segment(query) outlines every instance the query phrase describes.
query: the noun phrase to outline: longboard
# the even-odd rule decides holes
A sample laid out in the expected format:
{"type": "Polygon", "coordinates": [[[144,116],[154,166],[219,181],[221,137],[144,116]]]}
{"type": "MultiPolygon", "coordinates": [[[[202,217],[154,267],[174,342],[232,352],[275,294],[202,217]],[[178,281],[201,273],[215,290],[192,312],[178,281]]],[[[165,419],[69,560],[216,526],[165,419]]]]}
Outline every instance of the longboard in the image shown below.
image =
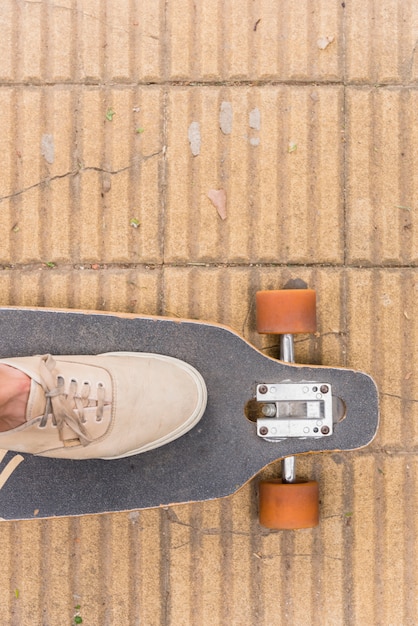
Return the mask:
{"type": "Polygon", "coordinates": [[[378,425],[378,396],[375,384],[368,374],[341,368],[288,364],[266,356],[228,327],[191,320],[175,320],[167,318],[81,311],[7,307],[0,309],[0,358],[46,354],[94,354],[119,351],[140,351],[170,355],[190,363],[202,374],[208,389],[207,408],[199,424],[184,436],[160,448],[120,460],[95,460],[73,461],[40,457],[0,450],[0,518],[11,520],[70,516],[139,509],[215,499],[234,493],[270,463],[284,457],[310,452],[353,450],[366,446],[374,438],[378,425]],[[328,385],[343,411],[329,436],[276,438],[272,441],[260,435],[260,428],[252,418],[253,405],[264,386],[269,390],[285,382],[296,386],[297,394],[302,387],[312,389],[315,384],[328,385]]]}

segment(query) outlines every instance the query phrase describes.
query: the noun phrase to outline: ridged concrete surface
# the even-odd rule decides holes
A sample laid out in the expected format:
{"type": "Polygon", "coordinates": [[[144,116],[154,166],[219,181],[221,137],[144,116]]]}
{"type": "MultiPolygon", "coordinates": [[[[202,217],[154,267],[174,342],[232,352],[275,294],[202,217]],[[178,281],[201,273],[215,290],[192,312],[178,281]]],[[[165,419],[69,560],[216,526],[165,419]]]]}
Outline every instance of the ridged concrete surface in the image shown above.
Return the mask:
{"type": "Polygon", "coordinates": [[[269,532],[258,527],[254,483],[225,500],[163,509],[81,518],[0,523],[0,603],[2,624],[9,626],[70,626],[78,613],[88,626],[307,626],[413,626],[418,623],[417,518],[418,483],[417,372],[415,357],[418,328],[416,113],[418,9],[412,0],[329,1],[203,0],[2,0],[0,7],[0,144],[2,159],[0,182],[0,304],[98,309],[197,318],[228,324],[266,352],[276,353],[275,340],[256,336],[254,294],[259,289],[276,288],[299,276],[318,292],[318,335],[297,341],[297,359],[303,362],[343,365],[368,371],[379,385],[382,424],[374,444],[362,451],[301,458],[299,475],[321,481],[321,526],[304,532],[269,532]],[[226,196],[226,219],[222,219],[207,194],[222,189],[226,196]]]}

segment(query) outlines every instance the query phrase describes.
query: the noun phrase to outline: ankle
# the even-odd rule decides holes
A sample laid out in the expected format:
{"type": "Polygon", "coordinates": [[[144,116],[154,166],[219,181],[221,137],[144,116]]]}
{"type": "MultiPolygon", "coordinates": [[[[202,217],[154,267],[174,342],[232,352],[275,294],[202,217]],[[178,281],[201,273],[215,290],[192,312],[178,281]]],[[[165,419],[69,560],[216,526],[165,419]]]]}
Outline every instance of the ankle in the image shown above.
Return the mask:
{"type": "Polygon", "coordinates": [[[26,409],[31,386],[31,379],[24,373],[12,367],[0,363],[0,432],[15,428],[23,424],[26,419],[26,409]]]}

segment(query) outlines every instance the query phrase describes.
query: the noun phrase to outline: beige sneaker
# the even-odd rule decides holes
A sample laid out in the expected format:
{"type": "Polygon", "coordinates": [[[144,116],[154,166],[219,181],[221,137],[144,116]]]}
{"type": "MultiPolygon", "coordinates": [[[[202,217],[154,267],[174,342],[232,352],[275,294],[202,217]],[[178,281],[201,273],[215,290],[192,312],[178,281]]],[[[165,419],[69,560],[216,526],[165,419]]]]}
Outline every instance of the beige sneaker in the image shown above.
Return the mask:
{"type": "Polygon", "coordinates": [[[145,353],[118,352],[91,356],[39,356],[5,359],[0,362],[20,370],[31,378],[31,387],[24,425],[0,434],[0,448],[49,457],[72,459],[87,459],[91,458],[116,459],[144,452],[173,441],[194,427],[201,417],[206,407],[207,393],[203,378],[191,365],[172,357],[145,353]]]}

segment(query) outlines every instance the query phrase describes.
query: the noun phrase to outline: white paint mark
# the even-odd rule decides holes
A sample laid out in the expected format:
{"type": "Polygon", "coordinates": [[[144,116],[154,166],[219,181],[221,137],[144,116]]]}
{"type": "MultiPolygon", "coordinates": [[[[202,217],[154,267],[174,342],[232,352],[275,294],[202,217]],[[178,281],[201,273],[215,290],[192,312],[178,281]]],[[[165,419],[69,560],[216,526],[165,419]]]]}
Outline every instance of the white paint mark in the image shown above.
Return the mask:
{"type": "Polygon", "coordinates": [[[250,141],[250,145],[255,147],[259,145],[260,143],[260,138],[256,137],[258,138],[252,138],[248,141],[250,141]]]}
{"type": "Polygon", "coordinates": [[[381,296],[381,300],[384,307],[388,307],[392,305],[392,300],[388,294],[384,294],[381,296]]]}
{"type": "Polygon", "coordinates": [[[249,112],[249,124],[251,128],[259,131],[261,127],[261,117],[260,112],[258,108],[256,108],[249,112]]]}
{"type": "Polygon", "coordinates": [[[137,523],[140,517],[140,515],[139,511],[133,511],[128,513],[128,516],[130,520],[133,524],[137,523]]]}
{"type": "Polygon", "coordinates": [[[317,44],[319,49],[324,50],[334,41],[335,37],[333,36],[328,36],[326,37],[321,37],[317,40],[317,44]]]}
{"type": "Polygon", "coordinates": [[[53,135],[47,134],[43,134],[41,140],[41,153],[47,162],[47,163],[52,164],[54,161],[55,155],[54,140],[53,135]]]}
{"type": "Polygon", "coordinates": [[[188,138],[193,156],[198,156],[200,153],[201,143],[200,124],[197,122],[192,122],[189,127],[188,132],[188,138]]]}
{"type": "Polygon", "coordinates": [[[226,135],[230,134],[232,131],[232,125],[233,117],[232,104],[225,101],[221,103],[219,118],[219,123],[221,131],[226,135]]]}
{"type": "Polygon", "coordinates": [[[112,182],[111,179],[111,175],[108,173],[103,173],[102,183],[102,187],[103,193],[107,193],[110,191],[112,182]]]}

